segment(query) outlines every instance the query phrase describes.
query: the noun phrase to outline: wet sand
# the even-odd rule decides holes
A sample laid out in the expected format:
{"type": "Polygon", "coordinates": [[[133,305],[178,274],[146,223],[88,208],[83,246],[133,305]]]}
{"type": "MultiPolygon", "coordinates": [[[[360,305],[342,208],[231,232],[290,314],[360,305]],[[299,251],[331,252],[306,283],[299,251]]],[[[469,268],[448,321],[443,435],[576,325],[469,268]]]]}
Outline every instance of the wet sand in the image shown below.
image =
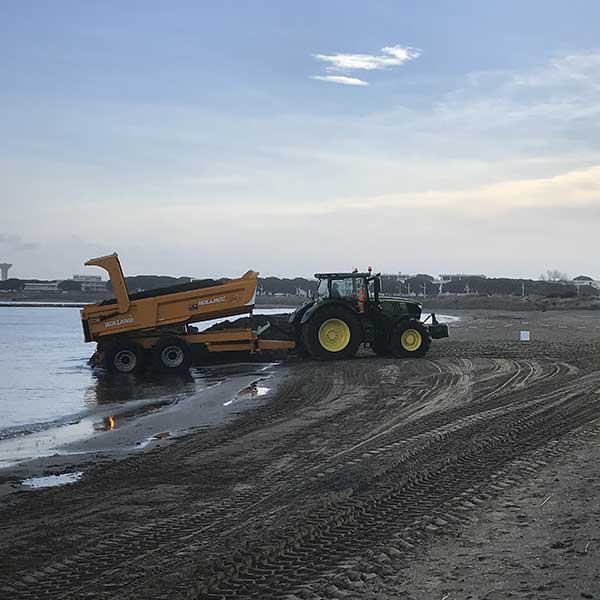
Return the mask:
{"type": "MultiPolygon", "coordinates": [[[[152,447],[122,458],[87,454],[84,464],[63,456],[64,463],[44,466],[54,472],[83,470],[82,480],[63,487],[29,490],[5,478],[5,486],[16,486],[0,502],[2,593],[5,597],[190,598],[595,598],[600,597],[597,459],[600,431],[600,319],[592,313],[505,313],[501,311],[458,311],[463,320],[452,328],[452,339],[435,342],[429,355],[423,360],[385,359],[365,353],[353,360],[336,363],[291,359],[277,368],[278,384],[264,401],[229,422],[193,432],[175,440],[162,438],[152,447]],[[532,343],[519,343],[519,331],[530,330],[532,343]]],[[[224,389],[213,388],[215,407],[229,401],[224,389]]],[[[160,429],[169,413],[157,413],[151,430],[160,429]]]]}
{"type": "MultiPolygon", "coordinates": [[[[7,459],[4,468],[0,468],[0,498],[22,488],[21,482],[25,479],[59,475],[63,473],[79,472],[101,462],[106,462],[145,452],[174,443],[178,439],[209,428],[220,426],[236,418],[239,413],[251,409],[268,400],[267,396],[276,390],[279,378],[275,363],[233,364],[205,368],[209,382],[195,392],[183,394],[181,398],[171,397],[162,402],[158,399],[152,402],[130,401],[75,422],[71,425],[62,425],[30,435],[1,441],[3,454],[14,457],[12,463],[7,459]],[[24,461],[19,459],[37,454],[37,458],[24,461]]],[[[111,387],[117,386],[120,378],[124,386],[136,385],[136,380],[131,376],[119,376],[116,381],[112,378],[111,387]]],[[[175,376],[181,380],[184,388],[188,390],[191,376],[175,376]]],[[[178,388],[176,381],[164,389],[178,388]]]]}

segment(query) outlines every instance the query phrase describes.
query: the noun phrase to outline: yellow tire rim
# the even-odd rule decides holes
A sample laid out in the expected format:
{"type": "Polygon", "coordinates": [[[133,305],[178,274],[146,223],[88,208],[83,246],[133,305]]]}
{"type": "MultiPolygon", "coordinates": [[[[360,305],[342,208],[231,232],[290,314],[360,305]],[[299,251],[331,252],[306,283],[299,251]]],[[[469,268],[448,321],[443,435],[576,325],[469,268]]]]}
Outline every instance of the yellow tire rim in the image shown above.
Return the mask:
{"type": "Polygon", "coordinates": [[[342,320],[333,318],[323,322],[319,329],[318,338],[321,345],[324,349],[330,352],[339,352],[346,348],[350,342],[351,334],[349,326],[342,320]]]}
{"type": "Polygon", "coordinates": [[[404,350],[411,352],[418,350],[422,344],[422,337],[419,331],[412,329],[407,329],[402,333],[401,340],[401,344],[404,350]]]}

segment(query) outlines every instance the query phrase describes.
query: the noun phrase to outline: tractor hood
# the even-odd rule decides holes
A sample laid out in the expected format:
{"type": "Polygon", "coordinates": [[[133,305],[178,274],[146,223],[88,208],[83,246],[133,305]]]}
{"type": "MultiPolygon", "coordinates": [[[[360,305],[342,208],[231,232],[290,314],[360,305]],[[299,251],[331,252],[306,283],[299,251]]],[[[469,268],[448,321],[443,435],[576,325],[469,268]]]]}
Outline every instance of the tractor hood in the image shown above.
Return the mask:
{"type": "Polygon", "coordinates": [[[420,319],[422,310],[422,304],[416,300],[403,298],[380,296],[380,302],[384,312],[398,316],[407,316],[413,318],[420,319]]]}
{"type": "Polygon", "coordinates": [[[408,304],[416,305],[422,308],[422,303],[416,300],[407,298],[399,297],[382,296],[379,297],[381,302],[389,302],[393,303],[396,302],[408,304]]]}

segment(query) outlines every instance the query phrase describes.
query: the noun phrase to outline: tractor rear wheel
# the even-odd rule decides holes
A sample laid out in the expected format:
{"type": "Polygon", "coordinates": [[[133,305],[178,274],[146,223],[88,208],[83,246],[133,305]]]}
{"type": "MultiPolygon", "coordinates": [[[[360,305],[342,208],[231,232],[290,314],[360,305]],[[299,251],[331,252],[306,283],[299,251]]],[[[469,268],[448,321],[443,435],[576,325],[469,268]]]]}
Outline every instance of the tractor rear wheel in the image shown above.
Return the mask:
{"type": "Polygon", "coordinates": [[[105,363],[108,370],[114,373],[131,374],[140,373],[144,368],[144,351],[139,345],[133,342],[124,341],[116,343],[110,347],[106,353],[105,363]]]}
{"type": "Polygon", "coordinates": [[[303,326],[299,323],[294,325],[294,335],[295,347],[294,349],[297,355],[304,358],[310,356],[310,355],[305,345],[302,332],[303,326]]]}
{"type": "Polygon", "coordinates": [[[399,357],[422,357],[428,352],[431,342],[429,332],[425,326],[418,321],[412,320],[404,320],[397,323],[393,328],[390,339],[390,348],[394,356],[399,357]]]}
{"type": "Polygon", "coordinates": [[[358,319],[350,310],[338,305],[322,307],[313,314],[303,326],[302,335],[302,340],[306,349],[313,358],[324,360],[346,359],[355,355],[362,340],[361,329],[358,319]]]}
{"type": "Polygon", "coordinates": [[[155,367],[159,370],[166,373],[182,373],[187,371],[190,367],[192,363],[192,353],[188,344],[181,339],[173,336],[174,337],[167,337],[161,340],[154,346],[152,350],[155,367]]]}

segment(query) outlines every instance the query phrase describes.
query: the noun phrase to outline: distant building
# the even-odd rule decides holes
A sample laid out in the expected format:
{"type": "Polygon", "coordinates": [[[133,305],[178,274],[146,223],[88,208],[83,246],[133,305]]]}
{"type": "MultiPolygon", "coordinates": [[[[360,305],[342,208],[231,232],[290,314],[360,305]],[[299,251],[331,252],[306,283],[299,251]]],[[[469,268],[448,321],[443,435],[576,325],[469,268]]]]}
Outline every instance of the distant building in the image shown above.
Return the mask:
{"type": "Polygon", "coordinates": [[[60,291],[58,286],[59,282],[57,281],[52,281],[48,282],[39,282],[25,283],[23,288],[25,292],[37,292],[60,291]]]}
{"type": "Polygon", "coordinates": [[[382,273],[381,276],[382,278],[391,280],[395,280],[398,282],[403,284],[413,276],[405,273],[397,272],[399,273],[382,273]]]}
{"type": "Polygon", "coordinates": [[[597,281],[588,276],[582,276],[584,275],[573,278],[573,280],[567,282],[568,284],[576,286],[579,290],[580,287],[591,287],[596,289],[600,289],[600,281],[597,281]]]}
{"type": "Polygon", "coordinates": [[[487,276],[483,274],[464,274],[458,273],[460,274],[440,274],[439,276],[440,280],[444,283],[448,283],[452,281],[458,281],[473,278],[482,278],[486,280],[487,276]]]}
{"type": "Polygon", "coordinates": [[[79,275],[75,274],[73,277],[73,281],[80,283],[82,291],[106,291],[106,282],[102,280],[101,276],[97,275],[79,275]]]}

